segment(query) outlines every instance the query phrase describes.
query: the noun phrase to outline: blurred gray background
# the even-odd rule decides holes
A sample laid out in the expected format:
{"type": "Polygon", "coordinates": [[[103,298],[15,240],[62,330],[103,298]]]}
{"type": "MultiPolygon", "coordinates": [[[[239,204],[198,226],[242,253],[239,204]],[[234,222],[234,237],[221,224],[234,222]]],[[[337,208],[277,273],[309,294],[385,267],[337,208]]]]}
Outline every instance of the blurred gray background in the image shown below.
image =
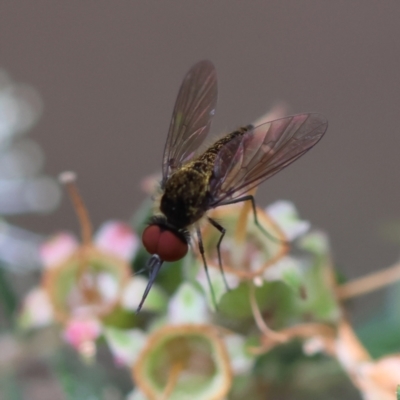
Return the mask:
{"type": "MultiPolygon", "coordinates": [[[[47,159],[45,171],[54,176],[67,169],[78,172],[80,188],[88,207],[95,226],[110,218],[128,219],[144,198],[139,186],[143,177],[159,170],[162,152],[176,95],[183,76],[191,65],[203,58],[211,59],[217,67],[219,79],[219,102],[212,129],[215,135],[255,120],[277,101],[286,101],[292,113],[315,111],[326,115],[330,125],[325,138],[307,155],[260,187],[257,196],[260,206],[282,198],[294,201],[303,217],[329,233],[337,263],[350,278],[387,266],[397,259],[399,249],[380,233],[387,222],[400,220],[399,154],[400,142],[399,110],[400,102],[400,1],[288,1],[284,0],[196,2],[109,1],[63,2],[36,0],[22,2],[4,1],[0,2],[0,66],[9,72],[14,80],[31,84],[38,90],[44,101],[44,114],[30,135],[44,148],[47,159]]],[[[23,226],[48,235],[63,228],[78,231],[75,215],[65,194],[61,207],[50,215],[13,218],[23,226]]]]}

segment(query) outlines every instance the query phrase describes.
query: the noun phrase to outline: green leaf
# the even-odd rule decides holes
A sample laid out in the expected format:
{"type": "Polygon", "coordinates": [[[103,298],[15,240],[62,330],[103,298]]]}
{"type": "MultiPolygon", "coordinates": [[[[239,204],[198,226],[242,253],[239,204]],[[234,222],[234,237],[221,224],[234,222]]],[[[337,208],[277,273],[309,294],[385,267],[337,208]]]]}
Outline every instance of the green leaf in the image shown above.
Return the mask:
{"type": "MultiPolygon", "coordinates": [[[[261,310],[266,313],[273,322],[274,326],[278,325],[291,315],[292,307],[292,298],[293,292],[289,287],[280,281],[266,282],[262,287],[255,287],[255,294],[256,300],[261,310]]],[[[242,319],[252,317],[252,312],[250,302],[249,284],[243,281],[237,288],[225,293],[219,304],[219,308],[221,313],[230,318],[237,319],[242,319]]]]}
{"type": "Polygon", "coordinates": [[[7,276],[7,273],[4,268],[0,265],[0,303],[3,307],[6,315],[10,323],[17,309],[18,303],[17,297],[11,284],[7,276]]]}
{"type": "Polygon", "coordinates": [[[20,384],[18,382],[14,374],[3,374],[0,379],[0,398],[6,400],[23,400],[23,397],[20,384]]]}
{"type": "Polygon", "coordinates": [[[321,355],[317,355],[312,357],[304,355],[302,348],[301,342],[296,340],[276,347],[267,353],[259,357],[251,377],[258,380],[259,384],[263,384],[268,392],[268,398],[274,399],[283,398],[301,400],[335,400],[339,398],[353,399],[357,398],[357,392],[344,372],[335,359],[321,355]]]}
{"type": "MultiPolygon", "coordinates": [[[[71,348],[64,348],[55,354],[52,363],[52,371],[59,382],[65,395],[64,400],[103,400],[107,398],[105,394],[112,385],[110,378],[110,371],[106,371],[103,366],[97,363],[84,363],[80,357],[71,348]]],[[[119,372],[120,376],[125,373],[122,369],[119,372]]]]}
{"type": "Polygon", "coordinates": [[[366,347],[373,358],[378,358],[391,353],[395,353],[400,351],[400,345],[399,341],[400,331],[400,321],[396,318],[392,318],[389,313],[381,311],[377,317],[372,319],[356,329],[357,335],[362,342],[366,347]]]}

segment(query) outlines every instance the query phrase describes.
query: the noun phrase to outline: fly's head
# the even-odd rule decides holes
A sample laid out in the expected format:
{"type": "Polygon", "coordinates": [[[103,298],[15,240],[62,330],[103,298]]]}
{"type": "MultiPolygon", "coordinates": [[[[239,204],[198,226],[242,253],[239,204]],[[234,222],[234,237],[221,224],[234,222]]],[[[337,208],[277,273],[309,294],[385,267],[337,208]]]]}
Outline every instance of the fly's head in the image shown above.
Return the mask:
{"type": "Polygon", "coordinates": [[[180,230],[169,224],[164,216],[153,216],[148,225],[143,232],[142,237],[142,242],[147,251],[152,255],[157,255],[163,261],[177,261],[183,258],[186,254],[188,250],[189,236],[188,232],[185,230],[180,230]]]}

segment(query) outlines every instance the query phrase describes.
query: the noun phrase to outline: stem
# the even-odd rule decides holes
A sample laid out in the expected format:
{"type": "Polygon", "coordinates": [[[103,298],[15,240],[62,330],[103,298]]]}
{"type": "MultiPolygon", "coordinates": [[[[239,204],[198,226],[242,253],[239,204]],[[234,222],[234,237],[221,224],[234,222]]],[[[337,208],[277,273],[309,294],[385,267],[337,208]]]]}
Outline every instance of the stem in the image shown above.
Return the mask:
{"type": "Polygon", "coordinates": [[[264,335],[268,337],[272,340],[280,343],[284,343],[287,339],[287,335],[283,333],[277,332],[269,328],[265,322],[262,316],[255,297],[255,289],[253,284],[249,282],[250,298],[250,303],[254,319],[258,328],[264,335]]]}
{"type": "MultiPolygon", "coordinates": [[[[333,355],[333,350],[330,349],[334,347],[333,342],[336,336],[336,329],[331,326],[327,324],[319,323],[304,323],[287,328],[281,331],[280,334],[285,337],[286,342],[294,338],[308,339],[309,338],[320,338],[324,343],[324,347],[329,350],[333,355]]],[[[254,355],[264,354],[276,345],[276,341],[274,341],[272,337],[268,337],[263,340],[263,344],[259,347],[250,347],[249,350],[254,355]]]]}
{"type": "MultiPolygon", "coordinates": [[[[76,183],[76,175],[72,172],[65,172],[59,175],[59,181],[65,185],[76,213],[81,230],[81,236],[83,244],[86,248],[92,244],[92,228],[87,209],[79,192],[76,183]]],[[[91,303],[99,299],[99,293],[94,287],[86,282],[84,274],[87,269],[88,259],[87,252],[85,251],[80,254],[81,261],[78,268],[77,277],[78,285],[82,291],[87,301],[91,303]]]]}
{"type": "MultiPolygon", "coordinates": [[[[252,205],[250,201],[245,201],[240,209],[238,218],[237,220],[233,237],[234,247],[231,254],[231,260],[232,264],[236,269],[240,271],[242,269],[248,271],[249,267],[248,263],[244,262],[246,249],[245,244],[247,231],[248,219],[249,214],[252,210],[252,205]]],[[[257,188],[253,188],[248,194],[255,194],[257,188]]]]}
{"type": "Polygon", "coordinates": [[[344,300],[371,292],[386,286],[392,284],[396,283],[400,278],[400,263],[399,263],[385,269],[354,280],[337,287],[336,292],[340,300],[344,300]]]}
{"type": "Polygon", "coordinates": [[[65,172],[60,175],[59,179],[66,187],[77,216],[80,225],[82,241],[84,245],[89,245],[92,241],[92,228],[87,209],[81,197],[77,187],[75,183],[76,177],[74,173],[70,172],[65,172]]]}
{"type": "MultiPolygon", "coordinates": [[[[247,230],[247,225],[249,212],[252,210],[252,206],[250,201],[245,201],[247,202],[244,202],[243,206],[240,211],[239,217],[237,222],[235,231],[234,238],[236,245],[241,245],[244,243],[247,230]]],[[[256,191],[256,188],[254,188],[247,194],[254,195],[255,195],[256,191]]]]}
{"type": "Polygon", "coordinates": [[[170,397],[173,391],[176,386],[179,376],[183,369],[183,363],[181,362],[175,362],[173,365],[171,370],[169,374],[167,384],[161,397],[160,400],[168,400],[170,397]]]}

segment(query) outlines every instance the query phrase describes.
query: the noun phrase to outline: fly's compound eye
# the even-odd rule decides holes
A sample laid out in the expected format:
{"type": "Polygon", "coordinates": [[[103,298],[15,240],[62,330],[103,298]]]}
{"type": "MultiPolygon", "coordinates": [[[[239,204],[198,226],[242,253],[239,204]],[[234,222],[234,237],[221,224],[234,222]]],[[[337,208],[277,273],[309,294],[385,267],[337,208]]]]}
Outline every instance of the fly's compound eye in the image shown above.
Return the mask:
{"type": "Polygon", "coordinates": [[[168,230],[162,229],[157,225],[149,225],[144,231],[142,237],[143,245],[150,254],[156,254],[164,261],[173,262],[182,259],[186,254],[188,250],[188,244],[186,243],[172,231],[168,230]]]}

